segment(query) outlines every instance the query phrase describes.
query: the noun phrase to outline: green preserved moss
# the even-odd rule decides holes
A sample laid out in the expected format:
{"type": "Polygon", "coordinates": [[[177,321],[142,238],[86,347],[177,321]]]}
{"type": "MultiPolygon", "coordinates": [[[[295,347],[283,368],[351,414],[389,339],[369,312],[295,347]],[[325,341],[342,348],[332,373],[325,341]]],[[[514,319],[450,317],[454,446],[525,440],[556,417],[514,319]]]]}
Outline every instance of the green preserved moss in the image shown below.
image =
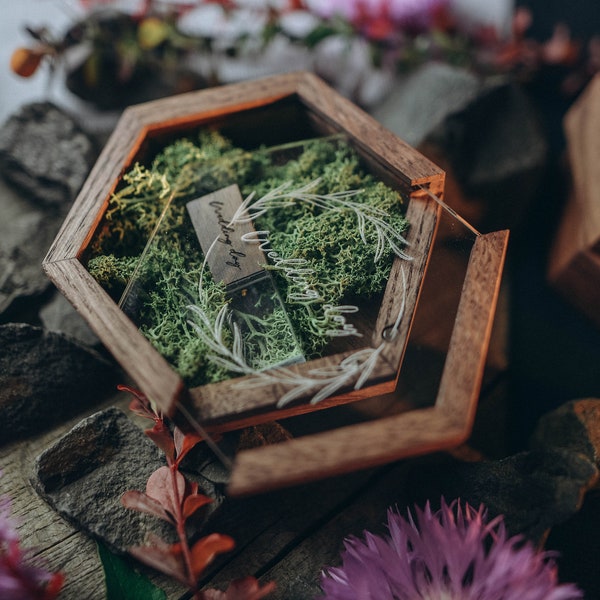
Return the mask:
{"type": "MultiPolygon", "coordinates": [[[[184,138],[166,146],[149,167],[135,165],[123,178],[122,186],[112,197],[101,230],[94,241],[87,269],[118,300],[133,272],[142,289],[132,288],[140,330],[191,386],[218,381],[233,375],[225,362],[211,359],[211,349],[190,322],[189,305],[200,306],[212,323],[229,300],[222,285],[214,282],[203,264],[204,257],[193,235],[184,203],[237,182],[245,198],[252,194],[254,199],[268,197],[281,187],[287,190],[287,202],[272,202],[254,221],[255,229],[269,231],[269,247],[283,259],[304,259],[306,267],[302,285],[314,291],[314,299],[295,300],[297,283],[275,264],[268,264],[287,310],[265,314],[258,332],[244,340],[254,355],[264,354],[267,365],[278,361],[278,351],[283,357],[297,341],[280,338],[284,322],[289,318],[306,358],[317,357],[331,340],[331,330],[341,325],[323,308],[375,296],[383,291],[397,247],[388,239],[390,231],[399,235],[407,229],[400,195],[365,172],[356,153],[343,140],[323,138],[279,149],[263,148],[250,152],[236,147],[217,131],[203,130],[196,142],[184,138]],[[308,199],[294,198],[294,190],[308,189],[308,199]],[[144,250],[150,235],[155,241],[144,250]],[[202,278],[202,291],[197,289],[202,278]]],[[[231,326],[221,331],[225,345],[235,344],[231,326]]],[[[251,330],[253,316],[246,321],[251,330]]]]}

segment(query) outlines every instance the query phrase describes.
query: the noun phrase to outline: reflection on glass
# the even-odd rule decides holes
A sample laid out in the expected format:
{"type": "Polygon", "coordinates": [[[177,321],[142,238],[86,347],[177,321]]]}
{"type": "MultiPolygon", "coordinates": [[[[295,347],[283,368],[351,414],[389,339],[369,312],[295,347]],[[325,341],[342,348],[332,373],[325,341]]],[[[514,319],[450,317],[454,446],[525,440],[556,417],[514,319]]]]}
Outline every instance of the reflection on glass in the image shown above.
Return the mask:
{"type": "Polygon", "coordinates": [[[404,237],[409,225],[405,217],[406,200],[368,171],[345,137],[331,136],[249,151],[236,147],[216,131],[202,131],[198,142],[180,139],[166,146],[149,167],[137,166],[126,175],[111,204],[105,224],[94,243],[88,269],[118,299],[120,305],[150,341],[192,387],[221,381],[241,375],[257,374],[257,384],[284,383],[291,388],[282,400],[283,405],[309,391],[313,400],[326,398],[348,385],[364,384],[373,370],[380,350],[369,346],[393,261],[413,259],[404,237]],[[341,352],[346,354],[342,362],[298,376],[286,366],[341,352]]]}

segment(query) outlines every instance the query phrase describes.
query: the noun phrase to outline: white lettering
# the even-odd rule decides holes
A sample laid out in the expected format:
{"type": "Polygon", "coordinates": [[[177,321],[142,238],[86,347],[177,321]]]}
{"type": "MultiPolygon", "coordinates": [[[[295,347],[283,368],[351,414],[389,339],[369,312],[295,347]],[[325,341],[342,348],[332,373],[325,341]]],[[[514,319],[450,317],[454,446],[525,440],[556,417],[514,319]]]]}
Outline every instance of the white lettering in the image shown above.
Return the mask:
{"type": "Polygon", "coordinates": [[[362,337],[362,334],[358,332],[353,324],[347,323],[344,314],[350,314],[358,312],[359,308],[353,305],[349,305],[333,306],[329,304],[324,305],[324,306],[326,319],[330,319],[334,322],[342,325],[341,329],[333,329],[325,331],[327,336],[334,337],[344,337],[351,336],[362,337]]]}

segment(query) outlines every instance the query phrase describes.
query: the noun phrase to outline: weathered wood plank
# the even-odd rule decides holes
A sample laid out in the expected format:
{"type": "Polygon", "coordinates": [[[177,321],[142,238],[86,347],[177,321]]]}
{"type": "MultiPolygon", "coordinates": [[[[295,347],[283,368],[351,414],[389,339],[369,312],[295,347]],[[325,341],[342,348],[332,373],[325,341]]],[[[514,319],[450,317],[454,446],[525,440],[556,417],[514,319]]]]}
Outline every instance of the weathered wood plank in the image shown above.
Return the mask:
{"type": "Polygon", "coordinates": [[[103,580],[96,555],[94,543],[61,518],[41,499],[33,489],[29,481],[35,456],[47,446],[55,441],[78,420],[74,419],[60,427],[35,439],[9,445],[0,450],[0,467],[3,473],[0,483],[2,494],[7,494],[12,500],[11,514],[19,520],[18,530],[24,545],[35,550],[35,556],[43,557],[51,571],[61,570],[66,576],[65,590],[63,594],[65,598],[81,598],[100,599],[104,597],[103,580]]]}
{"type": "MultiPolygon", "coordinates": [[[[7,494],[12,500],[11,514],[18,519],[18,530],[24,546],[34,550],[34,555],[44,560],[49,569],[62,571],[66,578],[64,589],[60,596],[61,600],[102,600],[106,597],[102,567],[97,555],[95,542],[59,516],[34,490],[30,482],[35,457],[51,445],[87,415],[83,414],[37,437],[11,444],[0,448],[0,467],[2,474],[0,481],[0,494],[7,494]]],[[[172,580],[159,574],[151,573],[151,580],[165,591],[169,599],[175,600],[182,595],[183,589],[172,580]]],[[[112,398],[104,407],[115,404],[123,404],[123,399],[112,398]]]]}
{"type": "Polygon", "coordinates": [[[391,469],[385,469],[347,506],[331,516],[329,520],[323,523],[297,545],[289,549],[287,553],[267,565],[267,570],[258,571],[261,581],[276,581],[278,586],[271,600],[304,600],[314,598],[320,592],[319,582],[320,574],[323,568],[339,564],[339,554],[343,547],[343,540],[350,535],[361,536],[365,529],[381,534],[385,533],[386,510],[391,506],[406,504],[407,493],[402,484],[402,476],[406,467],[404,463],[395,463],[391,469]]]}
{"type": "Polygon", "coordinates": [[[465,438],[471,430],[482,382],[487,352],[490,341],[494,317],[508,241],[508,230],[477,236],[471,255],[462,291],[444,370],[436,403],[437,407],[458,424],[462,424],[465,438]]]}
{"type": "Polygon", "coordinates": [[[236,551],[207,573],[204,583],[222,589],[232,580],[259,572],[276,559],[287,552],[343,508],[358,494],[368,488],[376,472],[360,472],[337,478],[284,490],[241,499],[231,498],[226,501],[219,514],[210,524],[211,530],[231,535],[236,541],[236,551]]]}

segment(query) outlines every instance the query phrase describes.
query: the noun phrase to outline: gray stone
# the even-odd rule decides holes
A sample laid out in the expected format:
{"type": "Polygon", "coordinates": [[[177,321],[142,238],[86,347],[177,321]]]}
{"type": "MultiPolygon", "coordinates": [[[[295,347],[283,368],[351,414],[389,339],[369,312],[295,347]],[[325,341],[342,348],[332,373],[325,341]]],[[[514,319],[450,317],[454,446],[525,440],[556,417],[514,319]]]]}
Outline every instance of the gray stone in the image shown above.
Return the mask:
{"type": "Polygon", "coordinates": [[[41,264],[60,226],[62,219],[46,210],[32,206],[0,180],[0,234],[0,315],[13,308],[22,300],[38,297],[49,288],[49,281],[42,270],[41,264]]]}
{"type": "Polygon", "coordinates": [[[591,398],[571,401],[544,415],[540,418],[531,439],[531,447],[536,448],[564,448],[584,455],[600,468],[600,399],[591,398]]]}
{"type": "Polygon", "coordinates": [[[32,481],[35,489],[59,514],[82,530],[102,540],[113,549],[122,552],[129,546],[143,543],[146,532],[153,531],[173,541],[171,528],[158,519],[123,507],[120,500],[123,493],[131,489],[144,490],[147,480],[152,472],[165,464],[157,448],[131,420],[120,409],[112,408],[97,413],[83,420],[36,459],[32,481]]]}
{"type": "Polygon", "coordinates": [[[115,387],[117,372],[113,365],[95,352],[60,334],[53,333],[27,324],[10,323],[0,326],[0,439],[3,443],[38,433],[71,417],[102,400],[115,387]]]}
{"type": "MultiPolygon", "coordinates": [[[[171,525],[153,516],[123,507],[120,500],[124,492],[130,490],[144,491],[149,477],[157,469],[165,464],[163,454],[135,424],[119,409],[111,408],[99,412],[83,420],[36,459],[32,481],[35,489],[59,514],[82,530],[105,543],[115,552],[124,552],[131,546],[143,544],[148,533],[153,533],[170,542],[176,541],[175,530],[171,525]]],[[[215,489],[204,483],[199,490],[205,494],[215,498],[215,489]]]]}
{"type": "Polygon", "coordinates": [[[482,85],[477,77],[466,70],[440,63],[430,62],[405,77],[400,77],[398,83],[383,103],[372,112],[374,117],[412,146],[418,146],[428,138],[437,128],[441,127],[448,116],[465,108],[475,99],[482,85]]]}
{"type": "Polygon", "coordinates": [[[96,346],[100,344],[100,340],[90,328],[85,321],[67,300],[60,293],[55,293],[49,302],[43,306],[39,313],[39,317],[43,325],[47,330],[59,333],[63,333],[77,340],[87,346],[96,346]]]}
{"type": "Polygon", "coordinates": [[[581,455],[564,449],[552,449],[523,452],[498,461],[467,463],[451,459],[431,465],[426,462],[420,464],[403,484],[414,490],[415,500],[422,505],[429,499],[434,502],[442,496],[448,501],[459,498],[477,508],[482,502],[488,509],[491,516],[504,515],[508,531],[512,534],[523,534],[535,543],[542,541],[550,528],[565,521],[580,509],[585,492],[598,480],[598,471],[594,464],[581,455]]]}
{"type": "Polygon", "coordinates": [[[449,159],[457,177],[467,195],[484,199],[489,206],[488,219],[490,226],[516,226],[526,212],[536,191],[546,164],[547,143],[536,113],[528,97],[516,84],[499,80],[484,86],[474,100],[462,110],[448,116],[443,125],[429,136],[428,141],[442,148],[449,159]]]}
{"type": "Polygon", "coordinates": [[[72,201],[84,182],[93,164],[97,154],[93,141],[80,127],[71,116],[49,102],[27,104],[9,118],[0,129],[0,169],[7,180],[26,191],[32,198],[49,205],[60,205],[72,201]]]}
{"type": "Polygon", "coordinates": [[[396,87],[382,105],[373,112],[374,116],[408,143],[428,153],[440,154],[448,161],[464,195],[469,199],[481,201],[485,205],[481,221],[474,224],[483,231],[519,225],[527,211],[539,185],[546,164],[547,144],[538,116],[528,97],[517,85],[503,78],[480,79],[464,69],[433,63],[428,63],[407,77],[399,79],[396,87]]]}

